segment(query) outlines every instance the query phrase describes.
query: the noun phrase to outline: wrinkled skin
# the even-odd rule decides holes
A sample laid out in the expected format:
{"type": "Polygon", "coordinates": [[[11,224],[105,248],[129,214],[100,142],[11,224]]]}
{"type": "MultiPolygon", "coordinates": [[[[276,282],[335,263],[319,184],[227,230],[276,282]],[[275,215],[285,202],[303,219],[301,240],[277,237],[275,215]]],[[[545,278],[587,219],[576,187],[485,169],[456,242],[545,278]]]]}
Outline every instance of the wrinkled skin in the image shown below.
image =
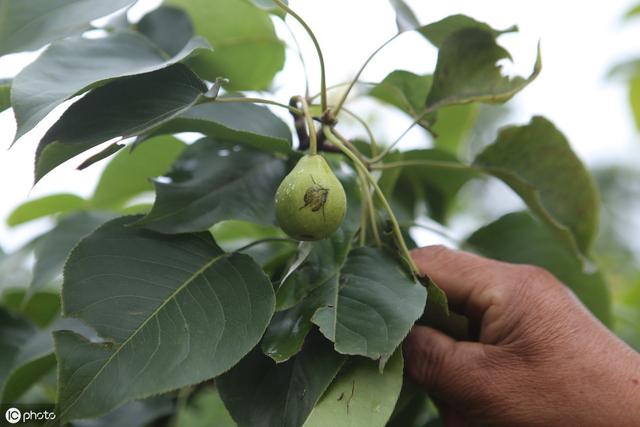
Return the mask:
{"type": "Polygon", "coordinates": [[[276,208],[276,217],[279,225],[288,235],[297,240],[319,240],[327,237],[337,230],[344,218],[346,211],[346,195],[341,184],[321,155],[307,155],[302,157],[293,170],[284,179],[277,190],[275,202],[276,208]]]}
{"type": "Polygon", "coordinates": [[[615,336],[586,309],[567,287],[546,271],[537,267],[498,262],[467,253],[434,246],[412,251],[412,256],[422,272],[429,275],[447,293],[450,303],[477,324],[480,332],[478,342],[456,341],[434,329],[423,326],[415,326],[404,342],[405,366],[408,376],[425,389],[439,406],[446,426],[486,425],[497,426],[608,426],[625,427],[640,426],[640,355],[615,336]]]}

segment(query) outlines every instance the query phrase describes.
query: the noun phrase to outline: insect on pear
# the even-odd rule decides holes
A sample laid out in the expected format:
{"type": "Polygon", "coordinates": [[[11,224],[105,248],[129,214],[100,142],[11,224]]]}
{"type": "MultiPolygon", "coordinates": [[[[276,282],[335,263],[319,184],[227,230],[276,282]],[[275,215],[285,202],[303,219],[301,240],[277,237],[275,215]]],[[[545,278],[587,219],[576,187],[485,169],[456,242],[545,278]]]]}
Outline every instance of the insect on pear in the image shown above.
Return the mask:
{"type": "Polygon", "coordinates": [[[304,205],[299,209],[301,210],[309,206],[313,212],[318,212],[321,208],[323,211],[323,217],[324,215],[324,207],[327,201],[329,192],[328,188],[323,187],[316,182],[311,174],[311,179],[314,184],[305,191],[304,198],[304,205]]]}

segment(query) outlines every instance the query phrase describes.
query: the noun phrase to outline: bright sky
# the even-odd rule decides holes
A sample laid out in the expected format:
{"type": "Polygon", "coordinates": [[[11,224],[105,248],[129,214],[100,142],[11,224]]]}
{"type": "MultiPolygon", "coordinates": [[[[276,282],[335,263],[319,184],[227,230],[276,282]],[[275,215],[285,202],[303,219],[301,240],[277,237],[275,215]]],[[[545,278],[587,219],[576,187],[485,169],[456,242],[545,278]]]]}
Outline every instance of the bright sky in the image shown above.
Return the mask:
{"type": "MultiPolygon", "coordinates": [[[[591,166],[617,160],[640,164],[639,137],[632,124],[625,84],[607,80],[606,75],[611,65],[640,55],[640,21],[622,26],[622,16],[637,0],[609,0],[605,2],[550,1],[468,0],[440,1],[408,0],[421,22],[428,23],[456,13],[467,14],[496,28],[505,28],[517,23],[521,32],[502,36],[499,41],[513,54],[514,64],[504,66],[509,73],[528,75],[533,65],[537,40],[542,42],[543,70],[537,80],[511,102],[514,111],[508,122],[524,123],[534,114],[546,115],[565,133],[580,156],[591,166]]],[[[74,169],[82,160],[72,160],[55,170],[32,190],[33,158],[38,140],[61,113],[63,107],[53,112],[46,121],[8,151],[15,129],[12,111],[0,113],[0,246],[6,250],[14,249],[48,225],[45,221],[9,230],[4,221],[13,208],[28,199],[59,192],[70,192],[89,195],[104,164],[99,164],[80,173],[74,169]]],[[[315,32],[325,53],[329,84],[342,82],[350,78],[368,55],[395,32],[394,16],[387,0],[325,0],[321,2],[291,0],[290,5],[304,17],[315,32]]],[[[437,52],[419,35],[408,33],[389,46],[370,64],[362,79],[369,81],[379,80],[395,68],[423,73],[432,72],[437,52]]],[[[304,81],[299,63],[292,54],[287,67],[276,79],[277,97],[286,102],[291,95],[304,92],[304,81]]],[[[391,140],[402,131],[409,121],[400,114],[377,109],[385,114],[384,128],[378,128],[381,140],[391,140]]],[[[318,89],[319,73],[312,46],[295,22],[290,22],[306,54],[313,90],[318,89]]],[[[0,59],[0,78],[13,76],[37,54],[13,54],[0,59]]],[[[406,144],[413,146],[424,145],[425,138],[419,129],[407,136],[406,144]]],[[[136,18],[158,0],[143,0],[130,14],[136,18]]],[[[355,102],[353,107],[371,110],[371,103],[355,102]]],[[[280,23],[277,27],[282,38],[292,40],[280,23]]]]}

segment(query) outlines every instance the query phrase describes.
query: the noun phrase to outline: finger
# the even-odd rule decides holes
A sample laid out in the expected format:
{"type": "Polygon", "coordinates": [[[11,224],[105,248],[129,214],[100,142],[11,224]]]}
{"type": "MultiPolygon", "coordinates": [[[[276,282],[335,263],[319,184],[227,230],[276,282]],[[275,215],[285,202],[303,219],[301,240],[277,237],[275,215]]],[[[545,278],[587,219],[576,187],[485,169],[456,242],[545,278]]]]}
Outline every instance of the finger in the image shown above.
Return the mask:
{"type": "Polygon", "coordinates": [[[432,328],[423,326],[414,326],[404,342],[403,346],[406,372],[412,380],[423,387],[426,392],[443,399],[444,403],[455,404],[456,396],[464,396],[469,387],[465,383],[474,380],[470,372],[479,371],[473,368],[478,366],[484,355],[481,343],[457,342],[446,335],[432,328]]]}
{"type": "Polygon", "coordinates": [[[430,277],[447,295],[452,305],[462,307],[465,314],[475,317],[480,317],[494,303],[501,290],[513,283],[517,282],[512,265],[492,260],[466,252],[449,249],[443,246],[429,246],[412,251],[412,257],[422,272],[430,277]]]}

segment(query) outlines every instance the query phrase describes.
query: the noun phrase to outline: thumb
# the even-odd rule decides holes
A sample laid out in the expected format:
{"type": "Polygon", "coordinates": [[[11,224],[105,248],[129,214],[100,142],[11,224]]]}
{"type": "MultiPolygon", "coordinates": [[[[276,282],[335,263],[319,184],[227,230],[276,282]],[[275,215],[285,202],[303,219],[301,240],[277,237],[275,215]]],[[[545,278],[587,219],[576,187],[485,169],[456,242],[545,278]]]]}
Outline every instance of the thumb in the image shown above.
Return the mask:
{"type": "Polygon", "coordinates": [[[476,379],[469,373],[478,372],[479,361],[484,354],[481,343],[457,342],[450,337],[432,328],[424,326],[414,326],[403,344],[406,372],[413,381],[423,387],[427,393],[431,394],[450,403],[454,403],[469,397],[468,392],[471,384],[476,379]]]}

